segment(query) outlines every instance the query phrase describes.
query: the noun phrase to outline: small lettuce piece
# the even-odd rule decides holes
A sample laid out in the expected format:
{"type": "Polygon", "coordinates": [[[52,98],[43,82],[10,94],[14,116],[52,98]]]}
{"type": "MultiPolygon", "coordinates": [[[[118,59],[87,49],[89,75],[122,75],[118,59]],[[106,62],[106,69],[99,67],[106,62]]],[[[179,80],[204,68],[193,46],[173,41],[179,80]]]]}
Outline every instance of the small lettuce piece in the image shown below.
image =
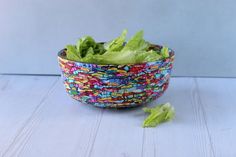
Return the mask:
{"type": "Polygon", "coordinates": [[[143,39],[143,30],[142,30],[138,32],[127,42],[127,43],[122,50],[123,52],[128,50],[131,51],[145,51],[149,48],[150,44],[143,39]]]}
{"type": "Polygon", "coordinates": [[[85,57],[89,49],[93,48],[93,50],[96,46],[96,43],[94,39],[93,38],[89,36],[84,36],[86,37],[81,38],[77,41],[76,48],[77,48],[77,52],[81,57],[81,58],[85,57]]]}
{"type": "Polygon", "coordinates": [[[121,51],[124,46],[125,40],[126,40],[127,30],[125,29],[120,36],[113,40],[104,44],[104,46],[105,50],[110,51],[121,51]]]}
{"type": "Polygon", "coordinates": [[[135,51],[108,51],[102,55],[98,55],[96,56],[97,62],[99,62],[101,64],[114,64],[119,65],[130,64],[134,64],[135,62],[135,55],[139,52],[135,51]]]}
{"type": "Polygon", "coordinates": [[[74,61],[80,61],[81,57],[77,54],[76,46],[72,45],[67,45],[66,48],[66,55],[67,59],[74,61]]]}
{"type": "Polygon", "coordinates": [[[92,47],[88,47],[90,48],[87,50],[86,56],[93,55],[94,55],[94,49],[92,47]]]}
{"type": "Polygon", "coordinates": [[[166,47],[164,46],[161,50],[160,54],[161,54],[163,58],[168,58],[169,56],[169,51],[168,47],[166,47]]]}
{"type": "Polygon", "coordinates": [[[87,51],[86,55],[83,59],[82,57],[80,61],[82,62],[89,63],[96,63],[96,60],[94,56],[95,56],[94,53],[95,53],[92,47],[90,47],[87,51]]]}
{"type": "Polygon", "coordinates": [[[157,106],[153,108],[143,108],[143,110],[144,112],[149,114],[149,116],[145,119],[143,123],[143,127],[155,127],[161,123],[172,120],[174,118],[175,114],[174,108],[172,107],[170,103],[165,103],[167,104],[162,104],[157,106]]]}
{"type": "Polygon", "coordinates": [[[94,54],[98,54],[103,55],[101,54],[105,53],[106,49],[105,51],[104,44],[102,43],[96,43],[96,45],[94,49],[94,54]]]}
{"type": "Polygon", "coordinates": [[[162,58],[162,56],[155,51],[153,50],[148,50],[150,51],[140,53],[136,56],[135,57],[135,62],[138,63],[149,62],[153,62],[158,60],[162,58]]]}

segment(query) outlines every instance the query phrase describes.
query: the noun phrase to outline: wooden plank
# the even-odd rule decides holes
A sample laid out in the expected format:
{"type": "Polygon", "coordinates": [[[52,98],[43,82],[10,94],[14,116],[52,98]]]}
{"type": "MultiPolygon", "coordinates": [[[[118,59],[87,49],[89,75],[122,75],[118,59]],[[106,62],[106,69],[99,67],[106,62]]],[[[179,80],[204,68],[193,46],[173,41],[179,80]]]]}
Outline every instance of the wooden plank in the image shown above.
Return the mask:
{"type": "Polygon", "coordinates": [[[103,118],[101,122],[100,127],[97,134],[97,137],[90,154],[91,157],[122,157],[141,157],[142,155],[143,132],[142,123],[144,118],[144,114],[141,108],[133,108],[135,109],[119,110],[105,110],[103,114],[103,118]]]}
{"type": "Polygon", "coordinates": [[[38,157],[50,157],[54,156],[58,157],[71,156],[80,156],[84,157],[89,156],[98,129],[103,115],[103,110],[89,105],[80,104],[79,102],[73,99],[68,95],[66,93],[63,85],[60,80],[56,85],[53,91],[49,96],[43,103],[43,108],[31,119],[29,123],[25,129],[25,133],[21,134],[22,138],[20,142],[14,144],[11,149],[6,155],[11,156],[38,157]]]}
{"type": "Polygon", "coordinates": [[[36,114],[38,109],[41,107],[42,103],[46,98],[52,87],[58,79],[58,77],[53,77],[19,76],[1,76],[0,79],[0,156],[5,156],[11,147],[21,138],[20,135],[24,133],[25,126],[28,124],[32,117],[36,114]]]}
{"type": "Polygon", "coordinates": [[[231,150],[235,143],[235,138],[234,133],[236,129],[234,125],[236,117],[234,113],[235,109],[235,101],[234,96],[236,84],[235,80],[229,83],[228,79],[197,79],[197,81],[191,78],[172,78],[169,89],[162,97],[147,106],[153,106],[158,103],[170,102],[176,108],[176,117],[174,121],[160,125],[156,128],[150,128],[142,129],[141,125],[145,116],[141,108],[125,110],[104,110],[88,105],[81,104],[69,97],[65,92],[61,81],[58,81],[52,90],[48,91],[46,87],[52,87],[55,79],[48,77],[32,77],[33,79],[24,76],[13,76],[9,78],[4,76],[0,80],[0,156],[22,156],[27,157],[36,156],[57,156],[110,157],[126,156],[133,157],[150,157],[154,156],[169,157],[177,156],[186,157],[204,156],[211,157],[225,156],[229,157],[234,156],[236,151],[231,150]],[[14,92],[14,99],[11,97],[14,92]],[[41,97],[41,101],[37,100],[41,97]]]}
{"type": "Polygon", "coordinates": [[[162,124],[156,128],[149,128],[145,129],[144,134],[143,157],[152,157],[156,156],[167,157],[209,157],[214,156],[207,130],[206,124],[204,118],[201,106],[199,104],[198,93],[196,88],[196,84],[194,83],[193,79],[189,78],[172,78],[169,89],[167,91],[156,103],[162,103],[169,102],[175,107],[176,111],[176,118],[171,122],[162,124]]]}
{"type": "Polygon", "coordinates": [[[99,156],[105,153],[106,156],[112,155],[115,156],[141,156],[142,138],[143,130],[141,127],[144,115],[140,108],[138,109],[118,111],[116,110],[105,110],[86,105],[81,104],[66,95],[61,82],[58,82],[54,90],[47,100],[43,104],[44,108],[34,117],[26,128],[25,134],[22,134],[23,137],[21,141],[13,146],[7,155],[10,156],[15,155],[27,157],[36,156],[81,156],[85,157],[90,156],[99,156]],[[127,144],[121,143],[129,137],[133,140],[131,141],[127,141],[127,144]],[[96,148],[100,146],[100,151],[96,148]],[[110,149],[111,147],[111,151],[106,151],[110,149]],[[130,143],[134,141],[134,144],[130,143]]]}
{"type": "Polygon", "coordinates": [[[203,107],[206,120],[212,143],[215,153],[215,157],[236,157],[236,152],[235,148],[236,146],[236,135],[235,137],[236,129],[236,113],[235,115],[236,107],[236,101],[235,97],[236,93],[236,79],[219,79],[197,78],[198,89],[200,94],[199,99],[200,97],[202,107],[203,107]]]}

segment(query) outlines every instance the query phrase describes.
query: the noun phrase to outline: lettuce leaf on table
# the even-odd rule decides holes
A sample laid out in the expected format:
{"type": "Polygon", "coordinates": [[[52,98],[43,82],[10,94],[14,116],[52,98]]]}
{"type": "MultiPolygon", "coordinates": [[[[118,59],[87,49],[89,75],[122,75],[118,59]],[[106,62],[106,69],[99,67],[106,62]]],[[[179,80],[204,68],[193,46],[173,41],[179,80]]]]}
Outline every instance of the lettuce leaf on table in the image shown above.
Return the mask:
{"type": "Polygon", "coordinates": [[[169,104],[171,103],[167,103],[165,104],[157,105],[156,107],[152,108],[143,108],[143,111],[150,114],[149,115],[144,121],[143,126],[144,127],[155,127],[161,123],[172,120],[174,118],[175,114],[174,108],[169,104]]]}

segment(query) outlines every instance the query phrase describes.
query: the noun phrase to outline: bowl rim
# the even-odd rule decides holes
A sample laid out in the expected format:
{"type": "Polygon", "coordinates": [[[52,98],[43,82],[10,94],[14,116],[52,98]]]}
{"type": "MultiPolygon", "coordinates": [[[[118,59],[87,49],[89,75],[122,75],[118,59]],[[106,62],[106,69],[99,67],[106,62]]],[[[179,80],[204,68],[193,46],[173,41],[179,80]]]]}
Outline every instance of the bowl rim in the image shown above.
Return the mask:
{"type": "MultiPolygon", "coordinates": [[[[65,60],[69,62],[76,63],[91,65],[102,66],[114,66],[129,65],[129,66],[132,65],[143,65],[149,63],[163,62],[164,60],[169,59],[175,56],[175,52],[171,49],[169,48],[168,47],[170,56],[168,58],[164,58],[151,62],[138,63],[132,64],[100,64],[90,63],[75,61],[67,59],[63,53],[65,54],[65,52],[66,48],[65,48],[61,50],[57,53],[58,59],[60,59],[65,60]]],[[[155,44],[151,44],[151,48],[152,47],[162,48],[163,46],[155,44]]],[[[105,42],[100,42],[103,43],[105,42]]]]}

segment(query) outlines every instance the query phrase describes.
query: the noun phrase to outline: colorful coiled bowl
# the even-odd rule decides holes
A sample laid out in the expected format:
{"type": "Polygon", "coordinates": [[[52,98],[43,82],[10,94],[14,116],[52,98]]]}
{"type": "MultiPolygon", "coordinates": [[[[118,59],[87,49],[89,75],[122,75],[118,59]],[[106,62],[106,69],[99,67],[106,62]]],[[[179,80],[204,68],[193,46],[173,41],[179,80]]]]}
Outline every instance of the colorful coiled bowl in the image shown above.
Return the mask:
{"type": "MultiPolygon", "coordinates": [[[[146,103],[156,99],[162,95],[169,85],[169,81],[172,67],[174,59],[174,52],[169,49],[170,57],[168,58],[152,62],[138,64],[118,65],[100,65],[87,63],[83,63],[69,60],[66,59],[66,54],[65,49],[58,52],[58,59],[60,67],[62,71],[62,76],[65,87],[68,94],[73,98],[85,104],[91,104],[98,107],[109,108],[123,108],[139,106],[146,103]]],[[[153,45],[156,49],[161,49],[162,47],[157,45],[153,45]]]]}

